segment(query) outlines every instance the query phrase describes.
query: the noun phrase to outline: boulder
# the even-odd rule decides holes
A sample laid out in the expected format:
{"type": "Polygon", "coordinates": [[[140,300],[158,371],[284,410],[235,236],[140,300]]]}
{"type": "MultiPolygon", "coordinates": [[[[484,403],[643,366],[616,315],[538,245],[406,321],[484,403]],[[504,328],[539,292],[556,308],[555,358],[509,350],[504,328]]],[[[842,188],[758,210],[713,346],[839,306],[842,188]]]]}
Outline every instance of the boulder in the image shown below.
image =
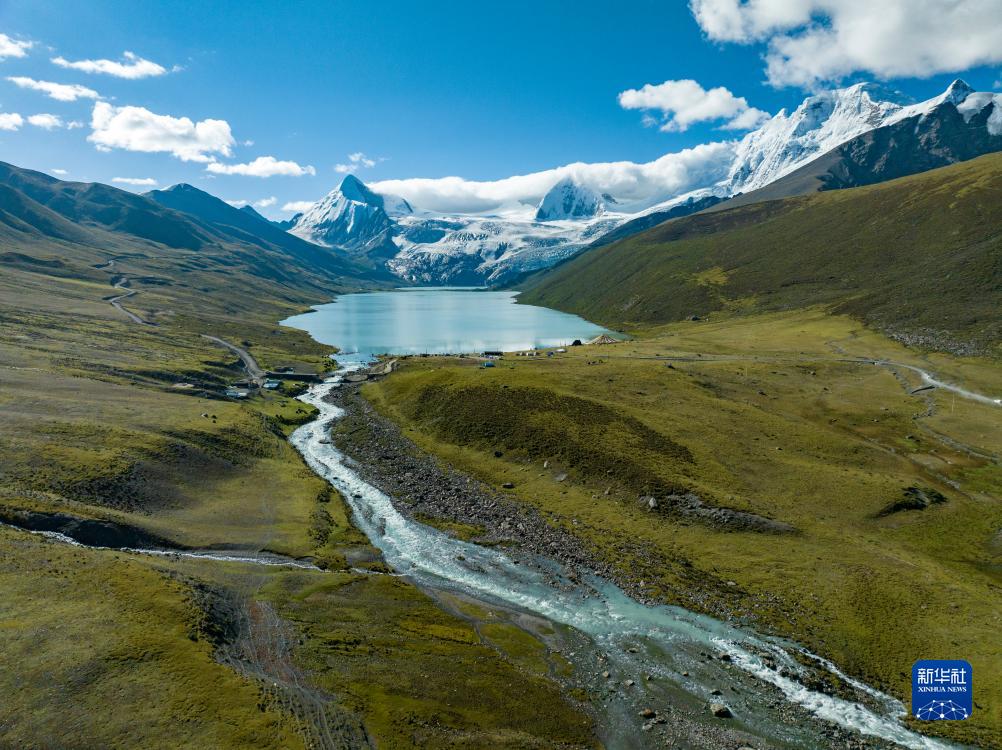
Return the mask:
{"type": "Polygon", "coordinates": [[[712,703],[710,706],[710,710],[713,715],[718,718],[731,718],[733,715],[730,709],[725,705],[721,703],[712,703]]]}

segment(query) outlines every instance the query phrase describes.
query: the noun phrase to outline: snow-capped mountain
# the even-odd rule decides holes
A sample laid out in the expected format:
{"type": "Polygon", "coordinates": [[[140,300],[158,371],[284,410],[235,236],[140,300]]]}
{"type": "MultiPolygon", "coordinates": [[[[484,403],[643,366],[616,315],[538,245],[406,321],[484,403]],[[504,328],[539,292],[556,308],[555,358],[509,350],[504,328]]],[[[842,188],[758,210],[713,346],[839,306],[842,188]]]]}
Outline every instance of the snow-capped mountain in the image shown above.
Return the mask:
{"type": "Polygon", "coordinates": [[[748,192],[770,183],[835,147],[869,130],[879,127],[903,108],[900,95],[880,89],[869,84],[858,84],[847,88],[828,91],[808,97],[796,110],[789,114],[782,110],[763,124],[759,129],[746,135],[736,146],[734,160],[727,178],[721,186],[726,193],[748,192]]]}
{"type": "MultiPolygon", "coordinates": [[[[704,207],[722,199],[769,185],[840,147],[852,148],[853,153],[841,159],[842,180],[823,181],[827,187],[842,187],[887,179],[1002,149],[1002,95],[976,92],[962,81],[955,81],[944,93],[925,102],[911,103],[902,95],[871,84],[861,84],[811,95],[792,112],[781,111],[739,140],[711,145],[724,161],[705,173],[705,185],[691,179],[683,190],[648,179],[647,193],[618,196],[582,164],[553,171],[563,174],[548,186],[489,212],[453,214],[422,210],[400,197],[374,192],[351,174],[335,190],[301,216],[290,231],[302,238],[385,262],[401,278],[420,283],[494,283],[559,262],[619,227],[642,227],[704,207]],[[875,136],[857,146],[856,141],[871,133],[875,136]]],[[[657,165],[622,165],[643,168],[657,165]]]]}
{"type": "Polygon", "coordinates": [[[355,256],[392,258],[399,251],[392,238],[396,230],[395,222],[390,216],[390,212],[397,216],[409,214],[413,210],[406,200],[393,196],[384,196],[372,191],[353,175],[349,174],[342,181],[340,185],[307,211],[303,213],[289,231],[302,238],[320,245],[340,248],[355,256]]]}
{"type": "Polygon", "coordinates": [[[605,208],[601,197],[597,193],[586,186],[580,184],[570,176],[559,181],[547,192],[538,205],[535,216],[536,221],[547,221],[589,218],[602,214],[605,208]]]}

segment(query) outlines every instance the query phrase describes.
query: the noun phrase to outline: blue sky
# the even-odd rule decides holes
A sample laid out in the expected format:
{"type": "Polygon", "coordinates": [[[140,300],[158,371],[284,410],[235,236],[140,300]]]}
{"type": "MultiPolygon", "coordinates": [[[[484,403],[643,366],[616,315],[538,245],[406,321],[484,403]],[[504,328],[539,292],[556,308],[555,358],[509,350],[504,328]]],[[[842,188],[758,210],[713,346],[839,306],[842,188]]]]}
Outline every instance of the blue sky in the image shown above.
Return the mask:
{"type": "Polygon", "coordinates": [[[686,2],[430,2],[333,3],[42,2],[0,0],[0,32],[21,51],[0,59],[0,113],[22,116],[18,129],[0,130],[0,159],[77,180],[152,179],[160,186],[187,181],[228,200],[270,201],[262,211],[276,217],[287,202],[317,199],[339,182],[346,166],[366,181],[456,175],[473,180],[492,180],[575,162],[645,161],[702,143],[740,137],[743,131],[721,129],[732,116],[679,123],[679,112],[621,107],[619,93],[651,84],[690,79],[706,90],[720,87],[753,112],[795,107],[812,87],[880,77],[917,99],[934,96],[959,74],[980,91],[994,88],[999,78],[997,3],[963,0],[971,14],[937,19],[932,0],[909,0],[933,8],[924,24],[882,30],[897,42],[885,53],[859,52],[834,33],[866,25],[867,19],[818,10],[825,4],[791,0],[772,15],[753,15],[733,0],[686,2]],[[225,146],[199,153],[143,152],[119,130],[131,124],[124,107],[139,107],[149,115],[225,122],[231,142],[218,123],[206,125],[206,143],[225,146]],[[902,49],[924,44],[932,32],[969,38],[972,23],[989,30],[973,41],[973,53],[917,63],[902,49]],[[165,69],[162,75],[131,79],[87,70],[84,61],[122,61],[126,50],[165,69]],[[262,177],[208,171],[208,159],[232,166],[267,157],[296,164],[302,174],[262,177]],[[21,88],[9,78],[82,86],[94,93],[72,101],[59,101],[30,83],[21,88]],[[811,23],[831,33],[820,49],[838,48],[839,54],[802,53],[783,45],[815,43],[811,23]],[[98,106],[106,121],[105,151],[91,140],[98,106]],[[794,6],[805,6],[805,18],[786,17],[794,6]],[[62,127],[47,118],[28,120],[38,114],[56,114],[62,127]]]}

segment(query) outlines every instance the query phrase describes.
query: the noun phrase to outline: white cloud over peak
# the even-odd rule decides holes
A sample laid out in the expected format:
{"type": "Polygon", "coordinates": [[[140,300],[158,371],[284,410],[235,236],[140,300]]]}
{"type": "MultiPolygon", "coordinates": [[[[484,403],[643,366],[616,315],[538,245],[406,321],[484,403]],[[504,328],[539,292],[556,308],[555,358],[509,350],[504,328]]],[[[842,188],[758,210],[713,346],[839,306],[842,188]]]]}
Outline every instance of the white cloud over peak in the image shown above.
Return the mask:
{"type": "Polygon", "coordinates": [[[334,171],[340,174],[347,174],[352,173],[361,168],[370,168],[376,165],[376,160],[369,158],[362,152],[355,152],[348,155],[348,163],[339,163],[334,166],[334,171]]]}
{"type": "Polygon", "coordinates": [[[95,74],[104,74],[126,79],[138,79],[163,75],[169,72],[164,66],[136,55],[129,51],[123,53],[123,61],[116,61],[105,59],[98,59],[71,61],[61,56],[52,58],[51,62],[60,67],[95,74]]]}
{"type": "Polygon", "coordinates": [[[508,209],[524,209],[525,205],[537,203],[548,190],[561,179],[569,177],[599,193],[612,193],[623,205],[633,201],[642,201],[648,205],[683,193],[718,181],[726,177],[734,152],[734,142],[715,142],[667,154],[649,163],[619,162],[595,163],[575,163],[539,172],[492,181],[472,181],[457,177],[399,179],[374,182],[369,187],[379,192],[402,196],[418,208],[446,213],[475,213],[508,209]]]}
{"type": "Polygon", "coordinates": [[[68,174],[68,171],[64,169],[56,168],[52,168],[54,169],[51,169],[52,175],[53,174],[60,176],[64,176],[68,174]]]}
{"type": "MultiPolygon", "coordinates": [[[[618,95],[619,105],[625,109],[661,112],[662,119],[660,129],[667,132],[683,132],[694,123],[726,120],[722,127],[729,129],[753,129],[768,117],[768,113],[749,106],[746,98],[736,96],[728,89],[722,86],[706,90],[694,79],[667,80],[660,84],[646,84],[640,89],[625,90],[618,95]]],[[[657,121],[647,113],[644,121],[645,125],[654,125],[657,121]]]]}
{"type": "Polygon", "coordinates": [[[158,180],[151,178],[113,177],[112,181],[113,183],[122,184],[133,186],[145,186],[152,187],[158,185],[158,180]]]}
{"type": "Polygon", "coordinates": [[[24,119],[19,113],[0,113],[0,130],[7,131],[17,131],[24,123],[24,119]]]}
{"type": "Polygon", "coordinates": [[[8,58],[22,58],[26,56],[28,50],[34,46],[34,42],[14,39],[5,34],[0,33],[0,60],[8,58]]]}
{"type": "Polygon", "coordinates": [[[39,113],[28,117],[27,120],[31,125],[47,130],[52,130],[64,126],[62,119],[57,115],[45,113],[39,113]]]}
{"type": "Polygon", "coordinates": [[[316,203],[313,201],[292,201],[282,204],[281,211],[299,213],[304,212],[311,208],[316,203]]]}
{"type": "Polygon", "coordinates": [[[81,99],[101,99],[100,95],[94,90],[78,84],[65,84],[38,80],[22,76],[13,76],[6,79],[21,88],[41,92],[55,100],[65,102],[71,102],[81,99]]]}
{"type": "Polygon", "coordinates": [[[284,160],[279,160],[272,156],[261,156],[248,163],[236,164],[225,164],[218,162],[213,162],[207,165],[206,169],[211,173],[221,175],[238,175],[265,178],[275,176],[293,176],[316,175],[315,167],[308,165],[300,165],[294,161],[284,160]]]}
{"type": "Polygon", "coordinates": [[[254,208],[261,209],[267,208],[277,203],[277,198],[273,196],[267,198],[251,201],[245,199],[227,200],[225,202],[234,207],[239,208],[249,205],[253,206],[254,208]]]}
{"type": "Polygon", "coordinates": [[[130,151],[152,153],[169,153],[183,161],[210,162],[218,155],[230,156],[235,142],[229,125],[225,120],[207,119],[196,122],[187,117],[178,118],[154,113],[142,107],[130,106],[117,107],[105,102],[99,102],[94,105],[91,122],[92,133],[87,137],[99,150],[106,151],[117,148],[130,151]]]}
{"type": "Polygon", "coordinates": [[[690,8],[697,22],[711,41],[743,43],[767,42],[766,75],[772,85],[811,88],[861,71],[885,79],[914,76],[924,77],[1002,61],[1002,4],[995,0],[771,0],[690,0],[690,8]]]}

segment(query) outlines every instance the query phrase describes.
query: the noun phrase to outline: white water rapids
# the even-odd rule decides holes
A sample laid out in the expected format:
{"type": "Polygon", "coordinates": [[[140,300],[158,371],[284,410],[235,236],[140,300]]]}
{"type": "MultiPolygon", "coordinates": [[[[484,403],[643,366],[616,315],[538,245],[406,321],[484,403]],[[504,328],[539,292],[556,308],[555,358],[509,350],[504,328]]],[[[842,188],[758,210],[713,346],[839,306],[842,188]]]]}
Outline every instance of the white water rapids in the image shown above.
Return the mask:
{"type": "MultiPolygon", "coordinates": [[[[953,747],[948,743],[912,732],[899,723],[906,710],[899,701],[842,674],[833,664],[808,654],[817,664],[868,696],[868,706],[810,689],[790,676],[806,671],[790,653],[802,649],[678,607],[641,605],[611,583],[596,578],[583,585],[561,577],[556,565],[551,572],[520,563],[499,550],[464,542],[408,518],[396,509],[388,496],[362,479],[328,439],[330,425],[345,413],[324,399],[340,382],[340,375],[312,388],[300,398],[320,411],[318,419],[297,429],[290,438],[312,469],[331,483],[351,506],[356,523],[382,552],[387,563],[398,572],[432,588],[455,590],[529,612],[581,631],[617,664],[655,671],[698,698],[712,702],[711,688],[728,680],[727,673],[719,663],[701,663],[695,654],[707,650],[730,655],[731,663],[758,680],[777,688],[788,701],[799,705],[817,717],[853,731],[916,750],[930,750],[953,747]],[[686,678],[683,668],[695,676],[686,678]]],[[[805,727],[806,736],[768,723],[765,697],[744,697],[746,707],[761,699],[755,710],[737,711],[739,718],[760,734],[795,747],[822,744],[819,733],[805,727]]]]}

